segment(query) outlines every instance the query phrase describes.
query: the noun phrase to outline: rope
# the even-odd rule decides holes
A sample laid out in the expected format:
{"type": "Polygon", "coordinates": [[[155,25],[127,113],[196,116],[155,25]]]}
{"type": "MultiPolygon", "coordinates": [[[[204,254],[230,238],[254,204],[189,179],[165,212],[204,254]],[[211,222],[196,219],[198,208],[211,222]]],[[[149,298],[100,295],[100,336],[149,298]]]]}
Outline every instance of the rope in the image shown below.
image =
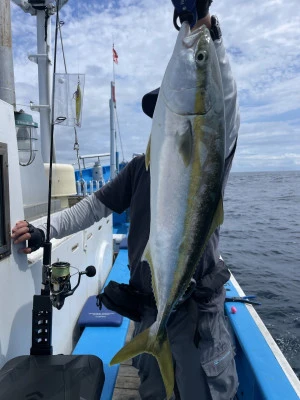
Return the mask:
{"type": "Polygon", "coordinates": [[[59,29],[60,39],[62,50],[63,59],[64,63],[65,73],[67,74],[66,60],[65,57],[63,42],[62,36],[61,27],[62,26],[64,25],[64,21],[59,21],[59,25],[58,27],[59,29]]]}
{"type": "MultiPolygon", "coordinates": [[[[81,183],[83,184],[83,177],[80,163],[79,148],[79,144],[76,127],[74,125],[75,137],[74,146],[73,148],[76,152],[76,156],[78,165],[78,167],[80,178],[81,183]]],[[[61,27],[65,24],[64,21],[59,21],[58,26],[59,33],[62,53],[64,65],[65,74],[67,74],[67,70],[65,53],[61,27]]],[[[79,68],[78,57],[78,52],[77,55],[77,69],[79,68]]],[[[78,86],[80,85],[79,72],[78,74],[78,86]]],[[[78,0],[76,10],[78,16],[78,0]]]]}
{"type": "Polygon", "coordinates": [[[74,125],[75,138],[74,147],[75,152],[76,150],[76,154],[77,160],[79,173],[80,179],[81,190],[83,194],[83,188],[84,184],[82,172],[80,162],[79,150],[79,146],[77,134],[76,128],[74,125]]]}

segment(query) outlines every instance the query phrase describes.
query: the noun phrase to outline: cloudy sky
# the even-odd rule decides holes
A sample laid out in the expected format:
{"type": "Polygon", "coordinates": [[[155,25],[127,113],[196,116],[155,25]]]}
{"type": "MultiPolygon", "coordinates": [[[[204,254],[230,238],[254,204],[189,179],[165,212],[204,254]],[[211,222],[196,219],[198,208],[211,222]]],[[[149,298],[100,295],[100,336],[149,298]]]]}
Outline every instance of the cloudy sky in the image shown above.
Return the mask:
{"type": "MultiPolygon", "coordinates": [[[[113,42],[119,57],[119,64],[115,65],[117,109],[122,145],[118,143],[120,158],[131,159],[133,153],[144,153],[151,128],[151,121],[141,110],[141,98],[147,92],[159,86],[175,43],[177,32],[173,27],[172,20],[173,9],[170,0],[90,0],[86,2],[78,0],[69,0],[60,13],[60,19],[64,22],[62,33],[68,73],[85,74],[82,127],[77,130],[81,155],[109,152],[110,117],[109,112],[110,82],[113,76],[112,47],[113,42]]],[[[229,54],[238,88],[241,114],[241,124],[237,152],[233,167],[233,171],[274,170],[300,170],[300,13],[299,0],[271,0],[246,2],[242,0],[214,0],[210,12],[218,16],[221,24],[225,45],[229,54]]],[[[14,61],[17,103],[18,107],[30,112],[27,106],[31,100],[38,104],[37,77],[37,66],[28,60],[27,55],[36,52],[36,19],[12,3],[12,18],[14,61]]],[[[74,149],[74,130],[70,127],[57,129],[55,134],[57,161],[74,163],[76,159],[74,149]]],[[[59,47],[57,72],[64,72],[62,53],[59,47]]],[[[39,116],[35,112],[34,119],[39,123],[39,116]]]]}

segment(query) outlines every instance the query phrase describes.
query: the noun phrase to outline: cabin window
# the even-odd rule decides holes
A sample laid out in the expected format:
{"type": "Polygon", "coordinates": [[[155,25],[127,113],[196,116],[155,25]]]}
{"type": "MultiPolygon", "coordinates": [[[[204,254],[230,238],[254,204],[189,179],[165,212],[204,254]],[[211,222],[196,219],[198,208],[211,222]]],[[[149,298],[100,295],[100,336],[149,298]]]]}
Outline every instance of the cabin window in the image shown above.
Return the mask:
{"type": "Polygon", "coordinates": [[[11,251],[10,226],[10,218],[9,195],[8,170],[7,145],[3,143],[0,143],[0,260],[10,255],[11,251]]]}

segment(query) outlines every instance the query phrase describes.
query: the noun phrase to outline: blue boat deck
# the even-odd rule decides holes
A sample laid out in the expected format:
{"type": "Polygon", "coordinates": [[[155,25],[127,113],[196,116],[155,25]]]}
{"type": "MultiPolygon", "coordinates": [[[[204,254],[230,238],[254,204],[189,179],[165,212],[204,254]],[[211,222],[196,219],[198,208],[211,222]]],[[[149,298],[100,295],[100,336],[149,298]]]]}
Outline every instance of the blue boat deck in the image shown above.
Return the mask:
{"type": "MultiPolygon", "coordinates": [[[[259,329],[259,316],[253,313],[252,307],[241,303],[230,302],[225,304],[225,312],[232,328],[236,351],[236,362],[239,378],[239,388],[237,396],[238,400],[299,400],[300,384],[290,367],[263,324],[259,329]],[[231,310],[232,305],[236,307],[237,312],[233,314],[231,310]]],[[[121,365],[109,366],[109,362],[115,354],[131,336],[132,328],[129,319],[124,317],[121,326],[117,327],[107,326],[94,327],[86,326],[72,354],[94,354],[102,360],[104,365],[105,383],[100,400],[136,400],[140,399],[137,388],[139,383],[137,372],[131,365],[131,360],[121,365]]],[[[127,242],[125,246],[120,245],[119,252],[105,285],[111,280],[121,283],[128,283],[129,278],[127,242]]],[[[241,295],[239,286],[233,277],[225,286],[228,297],[241,295]]],[[[115,233],[124,233],[121,226],[125,222],[120,220],[115,226],[115,233]]]]}
{"type": "MultiPolygon", "coordinates": [[[[298,380],[291,368],[279,349],[275,342],[255,311],[252,307],[241,303],[227,302],[225,305],[225,312],[229,320],[234,333],[236,356],[235,358],[239,377],[239,382],[238,399],[249,400],[299,400],[300,385],[298,380]],[[231,312],[231,306],[236,306],[236,313],[231,312]]],[[[231,297],[240,296],[237,290],[238,285],[233,276],[230,281],[225,285],[227,292],[227,297],[231,297]]]]}
{"type": "MultiPolygon", "coordinates": [[[[138,378],[136,369],[132,367],[130,361],[120,367],[119,365],[109,366],[110,360],[125,343],[126,339],[129,340],[132,330],[129,330],[130,320],[124,317],[122,323],[119,327],[109,326],[97,326],[99,327],[89,326],[85,327],[81,336],[73,352],[74,355],[87,354],[92,354],[98,356],[103,362],[105,377],[105,382],[101,397],[101,400],[108,400],[112,399],[117,400],[132,400],[139,399],[137,388],[138,386],[138,378]],[[122,372],[117,380],[119,368],[122,372]]],[[[128,258],[127,248],[124,248],[121,244],[119,252],[112,269],[106,281],[105,286],[111,279],[120,283],[127,283],[129,279],[128,258]]]]}

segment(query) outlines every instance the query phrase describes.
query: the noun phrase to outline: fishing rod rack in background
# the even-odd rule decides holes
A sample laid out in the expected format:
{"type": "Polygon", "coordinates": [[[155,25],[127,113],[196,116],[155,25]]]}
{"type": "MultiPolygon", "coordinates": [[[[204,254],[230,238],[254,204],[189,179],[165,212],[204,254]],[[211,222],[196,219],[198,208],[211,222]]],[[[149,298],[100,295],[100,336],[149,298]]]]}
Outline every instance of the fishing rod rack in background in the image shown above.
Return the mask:
{"type": "Polygon", "coordinates": [[[100,188],[105,185],[105,170],[107,167],[103,167],[101,163],[101,158],[106,158],[110,157],[110,153],[100,153],[98,154],[92,154],[80,156],[78,154],[78,171],[75,172],[76,180],[76,188],[77,196],[84,196],[88,194],[91,194],[96,191],[100,188]],[[91,162],[85,162],[90,159],[94,160],[91,162]]]}

